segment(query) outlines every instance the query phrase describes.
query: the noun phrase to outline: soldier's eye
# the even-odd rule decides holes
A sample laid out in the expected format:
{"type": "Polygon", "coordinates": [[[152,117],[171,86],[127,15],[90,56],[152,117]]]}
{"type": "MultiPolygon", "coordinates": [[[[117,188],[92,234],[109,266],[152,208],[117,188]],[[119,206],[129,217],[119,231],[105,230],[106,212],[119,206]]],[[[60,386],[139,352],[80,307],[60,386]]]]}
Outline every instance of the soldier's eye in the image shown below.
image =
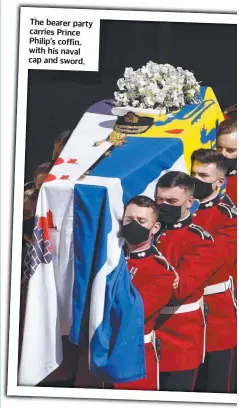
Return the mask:
{"type": "Polygon", "coordinates": [[[143,224],[144,223],[147,221],[144,219],[138,219],[139,223],[143,224]]]}

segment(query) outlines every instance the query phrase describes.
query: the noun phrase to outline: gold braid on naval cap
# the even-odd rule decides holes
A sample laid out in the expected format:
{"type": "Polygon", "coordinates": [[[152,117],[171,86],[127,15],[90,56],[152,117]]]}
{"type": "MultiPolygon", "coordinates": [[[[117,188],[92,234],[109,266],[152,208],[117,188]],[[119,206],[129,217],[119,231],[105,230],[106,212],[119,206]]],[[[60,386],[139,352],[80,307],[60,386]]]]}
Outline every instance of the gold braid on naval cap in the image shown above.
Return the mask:
{"type": "Polygon", "coordinates": [[[126,115],[122,116],[118,116],[114,129],[116,132],[128,134],[138,134],[146,132],[153,124],[154,120],[152,117],[143,116],[139,116],[137,115],[133,112],[128,112],[126,115]]]}

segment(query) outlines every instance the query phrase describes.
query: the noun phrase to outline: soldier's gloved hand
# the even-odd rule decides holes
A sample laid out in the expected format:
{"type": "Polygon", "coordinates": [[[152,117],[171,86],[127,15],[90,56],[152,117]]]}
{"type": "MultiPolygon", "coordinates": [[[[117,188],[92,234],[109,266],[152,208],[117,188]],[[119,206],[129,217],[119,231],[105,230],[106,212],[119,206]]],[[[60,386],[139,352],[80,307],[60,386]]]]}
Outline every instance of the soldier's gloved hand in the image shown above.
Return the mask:
{"type": "Polygon", "coordinates": [[[173,271],[175,275],[175,279],[173,283],[173,288],[176,289],[178,288],[179,282],[179,276],[177,272],[175,270],[168,262],[165,257],[157,255],[155,255],[154,258],[158,263],[162,265],[167,269],[169,269],[169,268],[173,271]]]}

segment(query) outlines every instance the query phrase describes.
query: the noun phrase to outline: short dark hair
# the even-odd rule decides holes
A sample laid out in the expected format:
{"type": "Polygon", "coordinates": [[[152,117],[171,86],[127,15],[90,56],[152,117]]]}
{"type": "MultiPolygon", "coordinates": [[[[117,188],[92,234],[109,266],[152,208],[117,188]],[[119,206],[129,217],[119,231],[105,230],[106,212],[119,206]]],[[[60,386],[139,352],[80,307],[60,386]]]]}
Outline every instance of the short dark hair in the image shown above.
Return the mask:
{"type": "Polygon", "coordinates": [[[135,204],[140,207],[144,207],[151,208],[155,214],[158,219],[158,211],[156,202],[152,199],[148,197],[143,195],[139,195],[132,198],[125,204],[124,209],[124,214],[129,204],[135,204]]]}
{"type": "Polygon", "coordinates": [[[194,151],[191,156],[191,161],[192,165],[195,160],[203,164],[211,164],[211,163],[215,164],[217,168],[221,170],[224,174],[226,174],[228,169],[225,157],[220,153],[213,149],[205,149],[201,148],[199,149],[194,151]]]}
{"type": "Polygon", "coordinates": [[[157,189],[160,188],[164,188],[179,187],[187,191],[191,194],[193,194],[195,186],[193,179],[190,176],[183,172],[179,171],[170,171],[161,176],[157,182],[155,190],[155,199],[157,195],[157,189]]]}
{"type": "Polygon", "coordinates": [[[60,144],[64,147],[68,141],[73,131],[71,130],[65,130],[61,132],[55,137],[54,142],[55,143],[60,142],[60,144]]]}
{"type": "Polygon", "coordinates": [[[46,173],[49,173],[52,166],[52,163],[50,162],[47,162],[43,163],[37,166],[37,167],[34,174],[34,177],[35,179],[38,174],[46,173]]]}
{"type": "Polygon", "coordinates": [[[231,133],[237,130],[237,122],[235,120],[231,119],[224,119],[219,125],[217,129],[217,137],[221,136],[219,135],[227,134],[231,133]]]}

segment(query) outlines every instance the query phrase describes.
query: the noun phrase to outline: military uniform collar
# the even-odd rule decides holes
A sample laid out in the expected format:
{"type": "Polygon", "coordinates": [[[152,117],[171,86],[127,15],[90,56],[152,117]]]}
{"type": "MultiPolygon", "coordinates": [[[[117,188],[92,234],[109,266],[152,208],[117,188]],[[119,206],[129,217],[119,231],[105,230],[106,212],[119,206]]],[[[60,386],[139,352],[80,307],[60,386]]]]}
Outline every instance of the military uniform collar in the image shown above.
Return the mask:
{"type": "Polygon", "coordinates": [[[128,252],[130,251],[126,250],[126,258],[135,259],[141,259],[147,257],[151,255],[158,254],[157,251],[153,245],[150,246],[150,247],[144,250],[128,252]]]}
{"type": "Polygon", "coordinates": [[[192,221],[192,216],[189,212],[189,215],[186,217],[182,219],[171,225],[168,225],[164,227],[164,230],[177,230],[181,228],[189,225],[192,221]]]}
{"type": "Polygon", "coordinates": [[[214,198],[200,202],[200,204],[198,210],[203,210],[213,207],[219,203],[220,201],[220,196],[217,194],[214,198]]]}

